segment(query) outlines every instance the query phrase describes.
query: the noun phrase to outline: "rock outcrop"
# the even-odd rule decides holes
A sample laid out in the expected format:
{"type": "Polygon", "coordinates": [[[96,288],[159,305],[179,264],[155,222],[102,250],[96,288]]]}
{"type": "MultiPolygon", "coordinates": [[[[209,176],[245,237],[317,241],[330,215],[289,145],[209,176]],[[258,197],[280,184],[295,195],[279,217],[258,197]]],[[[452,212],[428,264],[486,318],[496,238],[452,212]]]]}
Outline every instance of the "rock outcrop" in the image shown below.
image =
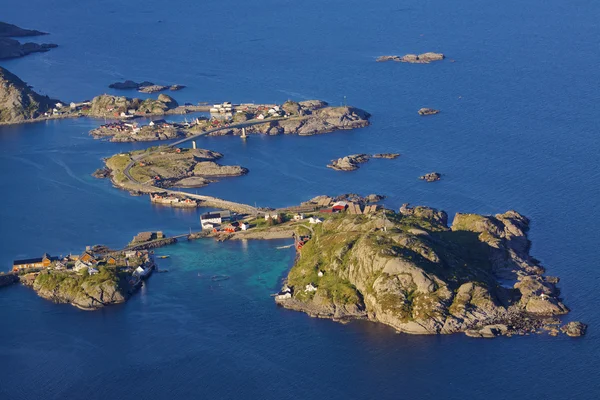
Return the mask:
{"type": "Polygon", "coordinates": [[[127,280],[127,275],[123,273],[119,273],[113,270],[102,268],[99,274],[93,275],[85,275],[69,272],[59,273],[46,271],[39,273],[33,282],[32,286],[39,296],[57,303],[69,303],[81,309],[88,310],[92,310],[100,308],[110,304],[124,303],[128,299],[131,289],[127,280]]]}
{"type": "Polygon", "coordinates": [[[21,44],[18,40],[7,38],[0,38],[0,59],[4,59],[17,58],[25,56],[32,53],[41,52],[46,52],[53,48],[59,47],[58,45],[50,43],[44,43],[40,44],[31,42],[21,44]]]}
{"type": "Polygon", "coordinates": [[[361,153],[362,154],[357,154],[345,156],[335,160],[331,160],[331,163],[326,166],[330,168],[341,171],[352,171],[358,169],[360,164],[364,163],[368,161],[372,158],[387,159],[394,159],[400,156],[400,154],[394,153],[381,153],[372,155],[361,153]]]}
{"type": "Polygon", "coordinates": [[[377,58],[376,62],[384,62],[389,61],[409,63],[424,64],[430,63],[430,62],[443,60],[446,57],[440,53],[427,52],[429,53],[418,54],[420,55],[413,54],[409,54],[402,56],[381,56],[377,58]]]}
{"type": "Polygon", "coordinates": [[[367,319],[389,325],[400,331],[415,334],[445,334],[464,332],[473,337],[490,337],[538,332],[544,324],[544,317],[566,313],[567,309],[560,300],[556,288],[543,277],[543,269],[529,254],[529,242],[526,235],[529,220],[513,210],[493,217],[470,214],[457,214],[451,227],[447,226],[447,213],[426,207],[411,207],[404,205],[400,213],[389,212],[358,216],[346,214],[327,219],[302,248],[295,264],[289,272],[286,283],[288,291],[275,297],[275,301],[283,307],[306,312],[313,316],[336,319],[367,319]],[[538,307],[536,302],[542,300],[556,307],[538,307]],[[515,283],[511,286],[506,285],[509,280],[515,283]]]}
{"type": "Polygon", "coordinates": [[[45,96],[41,96],[31,89],[27,84],[4,68],[0,67],[0,123],[15,123],[34,119],[39,117],[49,110],[51,110],[58,101],[45,96]]]}
{"type": "Polygon", "coordinates": [[[440,113],[440,111],[435,109],[429,108],[421,108],[420,110],[419,108],[418,114],[422,116],[434,115],[440,113]]]}
{"type": "Polygon", "coordinates": [[[394,159],[399,157],[401,155],[398,153],[378,153],[372,155],[372,159],[373,158],[394,159]]]}
{"type": "Polygon", "coordinates": [[[18,275],[11,273],[6,274],[4,273],[0,273],[0,288],[14,284],[20,281],[18,275]]]}
{"type": "Polygon", "coordinates": [[[439,181],[441,178],[441,174],[436,172],[430,172],[418,178],[427,182],[432,182],[439,181]]]}
{"type": "Polygon", "coordinates": [[[15,25],[3,22],[0,22],[0,37],[25,37],[34,36],[47,35],[48,33],[35,30],[21,28],[15,25]]]}
{"type": "Polygon", "coordinates": [[[58,46],[54,44],[45,43],[41,44],[30,42],[22,44],[17,40],[9,38],[12,37],[29,37],[33,36],[46,35],[47,33],[34,30],[24,29],[14,25],[2,22],[0,22],[0,59],[4,59],[21,57],[36,52],[45,52],[58,46]]]}
{"type": "Polygon", "coordinates": [[[139,83],[134,81],[128,80],[126,80],[122,82],[115,82],[109,85],[109,88],[121,90],[127,90],[136,89],[136,90],[142,87],[151,86],[155,84],[153,83],[148,81],[144,81],[139,83]]]}
{"type": "Polygon", "coordinates": [[[149,86],[145,86],[139,87],[138,91],[144,93],[154,93],[166,90],[169,88],[167,86],[157,85],[147,85],[149,86]]]}
{"type": "Polygon", "coordinates": [[[577,337],[581,336],[585,334],[588,326],[580,322],[574,321],[572,321],[565,325],[566,326],[561,327],[561,331],[567,335],[573,337],[577,337]]]}
{"type": "Polygon", "coordinates": [[[359,164],[367,162],[370,158],[370,156],[366,154],[353,154],[355,155],[350,155],[340,158],[336,160],[332,160],[330,164],[326,167],[341,171],[351,171],[355,170],[359,168],[359,164]]]}
{"type": "Polygon", "coordinates": [[[249,173],[248,169],[243,167],[237,166],[226,166],[220,165],[212,161],[203,161],[196,164],[193,171],[195,176],[208,177],[216,177],[235,176],[239,176],[249,173]]]}

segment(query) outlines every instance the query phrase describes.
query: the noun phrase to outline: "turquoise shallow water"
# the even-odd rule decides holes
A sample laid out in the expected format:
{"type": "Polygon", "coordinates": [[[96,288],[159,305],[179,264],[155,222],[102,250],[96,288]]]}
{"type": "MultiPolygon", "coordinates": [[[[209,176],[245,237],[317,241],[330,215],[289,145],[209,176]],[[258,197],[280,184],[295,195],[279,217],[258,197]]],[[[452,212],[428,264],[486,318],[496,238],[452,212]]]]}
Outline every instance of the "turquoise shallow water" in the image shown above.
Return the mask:
{"type": "MultiPolygon", "coordinates": [[[[370,128],[313,137],[253,137],[245,143],[236,138],[205,138],[201,146],[225,153],[223,162],[248,166],[251,174],[211,185],[200,192],[263,206],[291,205],[321,193],[386,193],[385,206],[396,208],[405,202],[429,205],[453,212],[498,213],[514,208],[532,219],[533,254],[557,277],[572,318],[590,324],[588,336],[578,340],[540,336],[482,341],[461,336],[417,337],[395,334],[390,329],[370,323],[339,324],[276,308],[271,298],[294,258],[279,242],[217,243],[210,241],[183,243],[160,251],[172,256],[160,262],[171,272],[153,276],[145,289],[124,305],[89,313],[46,302],[22,286],[0,290],[0,399],[211,398],[478,398],[597,398],[600,394],[597,289],[599,279],[597,254],[600,189],[598,124],[600,43],[599,4],[590,0],[477,3],[359,1],[228,3],[180,1],[165,3],[147,1],[79,3],[60,1],[49,4],[38,0],[2,7],[3,20],[53,33],[40,39],[61,45],[50,52],[0,63],[40,91],[68,100],[81,100],[105,91],[110,82],[126,79],[185,84],[189,87],[174,94],[178,101],[278,101],[320,98],[338,105],[345,95],[349,102],[374,114],[370,128]],[[343,174],[324,167],[330,160],[353,152],[402,152],[397,160],[372,160],[353,173],[343,174]],[[442,50],[452,60],[428,65],[375,64],[378,55],[442,50]],[[418,175],[435,170],[445,174],[441,182],[429,185],[417,180],[418,175]],[[442,109],[441,115],[420,119],[415,111],[424,106],[442,109]],[[216,284],[209,277],[218,273],[231,277],[216,284]]],[[[116,144],[92,140],[86,133],[103,121],[78,119],[0,128],[0,264],[7,270],[13,258],[77,251],[90,244],[124,245],[139,230],[161,229],[171,234],[198,228],[199,210],[189,211],[151,206],[146,198],[131,196],[89,176],[106,156],[147,144],[116,144]]]]}

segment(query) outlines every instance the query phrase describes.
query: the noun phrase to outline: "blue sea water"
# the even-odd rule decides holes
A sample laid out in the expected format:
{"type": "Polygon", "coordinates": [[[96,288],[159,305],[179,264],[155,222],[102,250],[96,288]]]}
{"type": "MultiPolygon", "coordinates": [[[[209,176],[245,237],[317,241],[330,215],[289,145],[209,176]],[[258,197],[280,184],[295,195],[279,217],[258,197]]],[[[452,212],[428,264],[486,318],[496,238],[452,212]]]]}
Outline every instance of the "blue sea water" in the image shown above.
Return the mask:
{"type": "MultiPolygon", "coordinates": [[[[532,254],[547,267],[549,274],[559,276],[564,301],[573,311],[566,317],[590,324],[586,338],[535,336],[478,340],[460,335],[433,337],[403,335],[373,323],[340,324],[277,308],[271,298],[293,261],[293,251],[276,249],[288,242],[193,242],[160,249],[171,256],[160,263],[171,272],[153,276],[144,289],[125,304],[90,313],[47,302],[25,287],[14,286],[0,290],[0,399],[195,399],[382,398],[594,399],[600,397],[598,283],[598,234],[594,224],[600,219],[599,124],[600,5],[590,0],[546,0],[490,2],[425,0],[420,2],[293,1],[229,2],[159,1],[43,2],[2,3],[2,20],[52,33],[32,40],[59,43],[57,50],[0,63],[40,91],[67,101],[88,99],[108,89],[110,82],[126,79],[185,84],[187,88],[172,95],[180,102],[217,101],[267,102],[318,98],[337,104],[347,101],[374,114],[369,128],[312,137],[253,137],[246,142],[232,137],[204,138],[200,146],[225,153],[224,163],[245,165],[251,172],[247,176],[224,180],[198,192],[261,206],[287,206],[324,193],[383,193],[386,206],[396,208],[405,202],[434,206],[450,212],[498,213],[514,208],[531,218],[532,254]],[[357,152],[400,152],[397,160],[373,160],[350,174],[325,168],[330,159],[357,152]],[[443,51],[449,59],[424,66],[373,62],[378,55],[443,51]],[[445,174],[437,184],[425,184],[416,178],[430,170],[445,174]],[[421,119],[415,112],[422,107],[441,108],[441,115],[421,119]],[[212,275],[229,275],[228,281],[212,282],[212,275]]],[[[124,245],[137,231],[158,229],[177,234],[198,227],[198,212],[152,206],[145,197],[133,197],[89,176],[109,155],[149,144],[117,144],[93,140],[86,133],[103,121],[82,119],[0,127],[0,264],[5,271],[16,258],[78,251],[88,244],[124,245]]]]}

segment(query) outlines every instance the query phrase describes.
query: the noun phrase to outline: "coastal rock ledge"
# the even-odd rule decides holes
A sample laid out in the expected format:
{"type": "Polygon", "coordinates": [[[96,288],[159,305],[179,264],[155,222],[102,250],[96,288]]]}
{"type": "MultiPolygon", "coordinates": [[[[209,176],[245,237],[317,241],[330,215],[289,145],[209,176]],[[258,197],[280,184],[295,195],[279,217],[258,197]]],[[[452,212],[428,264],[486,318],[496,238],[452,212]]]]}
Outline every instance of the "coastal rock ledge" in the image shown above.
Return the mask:
{"type": "MultiPolygon", "coordinates": [[[[399,331],[412,334],[448,334],[463,332],[473,337],[487,337],[519,335],[558,329],[550,326],[557,324],[556,316],[570,311],[560,300],[555,278],[544,276],[544,269],[529,253],[530,243],[526,235],[530,220],[515,211],[489,216],[457,213],[450,228],[446,213],[432,208],[403,205],[399,213],[387,210],[367,215],[338,214],[330,217],[313,229],[312,237],[304,244],[281,292],[274,297],[277,304],[286,308],[304,312],[312,316],[337,320],[365,319],[389,325],[399,331]]],[[[573,337],[586,331],[582,326],[572,323],[562,330],[573,337]]]]}

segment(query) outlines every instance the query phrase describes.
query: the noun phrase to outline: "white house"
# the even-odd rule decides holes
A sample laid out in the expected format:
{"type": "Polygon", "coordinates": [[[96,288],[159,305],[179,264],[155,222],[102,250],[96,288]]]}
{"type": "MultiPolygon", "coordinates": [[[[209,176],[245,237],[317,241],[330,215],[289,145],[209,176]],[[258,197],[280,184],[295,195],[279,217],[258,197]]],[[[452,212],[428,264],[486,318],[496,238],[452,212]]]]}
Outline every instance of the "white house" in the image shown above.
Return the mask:
{"type": "Polygon", "coordinates": [[[91,265],[84,262],[80,260],[77,260],[73,269],[74,271],[78,272],[83,269],[91,267],[91,265]]]}
{"type": "Polygon", "coordinates": [[[202,225],[202,229],[211,230],[216,226],[215,224],[208,222],[203,222],[202,225]]]}
{"type": "Polygon", "coordinates": [[[292,294],[289,292],[285,292],[287,293],[282,293],[275,296],[276,301],[277,300],[281,300],[288,299],[292,297],[292,294]]]}
{"type": "Polygon", "coordinates": [[[263,114],[259,114],[256,118],[256,119],[263,120],[265,119],[265,116],[263,114]]]}
{"type": "Polygon", "coordinates": [[[315,286],[311,283],[308,283],[305,288],[305,292],[313,292],[317,290],[317,287],[315,286]]]}
{"type": "Polygon", "coordinates": [[[66,269],[66,265],[62,262],[61,261],[57,261],[55,264],[55,270],[64,270],[66,269]]]}
{"type": "Polygon", "coordinates": [[[323,277],[324,273],[323,271],[319,270],[318,273],[318,277],[323,277]]]}
{"type": "Polygon", "coordinates": [[[310,217],[309,219],[309,223],[312,224],[318,224],[323,222],[322,220],[317,217],[310,217]]]}
{"type": "Polygon", "coordinates": [[[224,222],[224,221],[228,221],[232,219],[232,215],[230,211],[226,210],[222,211],[215,211],[202,214],[200,218],[202,225],[209,223],[214,224],[220,224],[224,222]]]}
{"type": "Polygon", "coordinates": [[[145,269],[140,266],[134,270],[133,275],[140,278],[144,277],[149,273],[149,269],[145,269]]]}
{"type": "Polygon", "coordinates": [[[59,102],[55,104],[55,107],[58,108],[62,108],[63,106],[63,104],[59,102]]]}
{"type": "Polygon", "coordinates": [[[90,275],[94,275],[100,272],[99,271],[99,270],[95,268],[91,267],[88,268],[88,272],[90,275]]]}
{"type": "Polygon", "coordinates": [[[126,251],[125,253],[125,257],[128,258],[136,257],[136,253],[138,252],[134,251],[126,251]]]}
{"type": "Polygon", "coordinates": [[[301,214],[299,213],[294,215],[294,220],[298,221],[299,220],[303,220],[304,218],[304,214],[301,214]]]}
{"type": "Polygon", "coordinates": [[[242,231],[247,231],[249,229],[250,225],[244,222],[244,223],[241,224],[240,227],[242,231]]]}

